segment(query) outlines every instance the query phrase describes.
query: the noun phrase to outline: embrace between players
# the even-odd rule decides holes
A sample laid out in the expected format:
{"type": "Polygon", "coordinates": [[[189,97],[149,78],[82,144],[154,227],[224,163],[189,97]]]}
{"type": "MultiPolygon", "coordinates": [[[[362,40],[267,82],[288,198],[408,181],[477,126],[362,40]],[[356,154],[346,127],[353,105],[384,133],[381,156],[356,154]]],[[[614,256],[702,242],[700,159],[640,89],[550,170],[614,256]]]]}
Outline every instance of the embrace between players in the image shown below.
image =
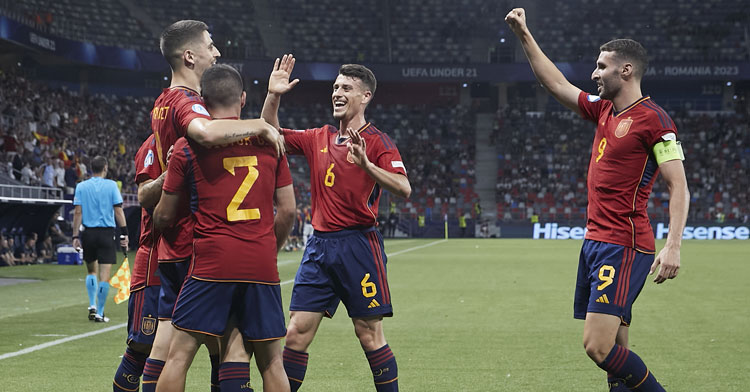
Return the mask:
{"type": "MultiPolygon", "coordinates": [[[[376,89],[376,79],[370,70],[360,65],[342,65],[332,88],[333,115],[341,124],[299,131],[280,129],[277,113],[281,97],[299,82],[289,80],[296,60],[289,54],[274,62],[261,119],[239,120],[245,100],[241,75],[228,65],[214,65],[219,55],[203,22],[185,20],[173,24],[163,32],[159,46],[172,69],[172,85],[156,100],[152,114],[152,134],[136,155],[138,195],[142,208],[141,238],[134,268],[128,327],[128,347],[113,382],[114,391],[137,391],[142,373],[144,391],[184,391],[186,373],[200,344],[207,344],[212,368],[212,391],[250,391],[249,360],[254,354],[265,391],[296,391],[303,382],[308,360],[308,349],[323,317],[332,317],[340,301],[344,303],[372,371],[376,391],[398,391],[398,366],[383,334],[382,319],[392,314],[383,241],[375,226],[381,188],[408,199],[411,190],[400,154],[391,139],[365,120],[364,112],[376,89]],[[289,328],[285,328],[276,258],[293,224],[295,201],[285,152],[304,155],[310,167],[314,234],[309,240],[295,280],[290,307],[289,328]]],[[[609,391],[659,391],[664,390],[637,355],[627,349],[631,309],[649,273],[658,269],[657,284],[677,276],[681,239],[689,198],[675,126],[667,114],[647,97],[641,97],[640,82],[647,64],[645,50],[634,40],[616,40],[603,45],[592,78],[599,85],[599,96],[586,94],[568,82],[537,45],[526,26],[524,9],[513,9],[505,18],[520,41],[537,78],[559,102],[597,125],[589,170],[588,232],[581,253],[573,316],[584,319],[584,345],[587,353],[608,375],[609,391]],[[657,257],[646,209],[649,194],[659,170],[670,189],[670,230],[666,246],[657,257]]]]}
{"type": "Polygon", "coordinates": [[[113,381],[113,391],[137,391],[142,373],[144,391],[184,390],[186,373],[200,344],[207,345],[212,368],[211,389],[217,391],[250,391],[249,360],[254,355],[266,391],[297,391],[307,368],[308,349],[323,317],[332,317],[340,301],[344,303],[373,372],[376,390],[398,391],[397,363],[383,335],[382,319],[392,314],[382,237],[375,228],[381,188],[406,198],[411,190],[399,152],[389,137],[364,120],[364,112],[376,89],[376,80],[369,68],[351,64],[342,66],[333,87],[333,116],[341,123],[339,128],[328,126],[300,131],[280,129],[277,114],[281,96],[298,83],[289,80],[295,61],[290,54],[275,62],[261,119],[239,120],[245,100],[241,75],[231,66],[214,65],[219,55],[203,22],[186,20],[171,24],[163,33],[159,44],[172,69],[171,85],[157,99],[151,114],[153,132],[136,155],[136,180],[142,211],[141,238],[134,268],[129,314],[128,346],[113,381]],[[296,212],[292,180],[284,152],[305,155],[311,168],[313,223],[315,231],[308,242],[293,288],[289,329],[285,326],[276,256],[290,232],[296,212]]]}

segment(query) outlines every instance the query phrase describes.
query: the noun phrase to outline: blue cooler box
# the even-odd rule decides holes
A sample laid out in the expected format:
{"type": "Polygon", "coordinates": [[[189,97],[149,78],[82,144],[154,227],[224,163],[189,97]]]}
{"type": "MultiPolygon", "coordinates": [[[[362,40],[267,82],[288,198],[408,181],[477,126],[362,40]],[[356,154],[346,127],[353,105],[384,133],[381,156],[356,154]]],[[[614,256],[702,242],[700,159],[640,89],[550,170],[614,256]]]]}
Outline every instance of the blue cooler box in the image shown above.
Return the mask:
{"type": "Polygon", "coordinates": [[[70,246],[62,246],[57,248],[57,263],[60,265],[78,265],[82,264],[81,256],[76,250],[76,249],[70,246]]]}

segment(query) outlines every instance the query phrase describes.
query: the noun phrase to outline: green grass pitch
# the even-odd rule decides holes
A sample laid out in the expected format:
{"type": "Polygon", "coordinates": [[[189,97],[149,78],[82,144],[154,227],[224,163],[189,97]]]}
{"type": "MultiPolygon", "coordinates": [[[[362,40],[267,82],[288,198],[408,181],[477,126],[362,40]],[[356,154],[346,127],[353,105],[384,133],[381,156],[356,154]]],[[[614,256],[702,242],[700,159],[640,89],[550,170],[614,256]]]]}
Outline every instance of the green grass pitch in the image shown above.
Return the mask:
{"type": "MultiPolygon", "coordinates": [[[[581,344],[583,323],[572,318],[572,301],[580,241],[473,239],[440,241],[431,239],[387,241],[388,270],[395,317],[384,320],[385,333],[398,361],[400,389],[406,391],[606,391],[605,375],[585,354],[581,344]]],[[[750,282],[750,241],[685,241],[682,250],[682,267],[678,278],[658,286],[649,280],[634,307],[630,344],[669,391],[744,391],[750,383],[750,282]]],[[[42,281],[0,287],[0,391],[111,391],[111,381],[125,347],[126,329],[117,325],[126,323],[127,305],[109,302],[105,312],[113,320],[108,324],[96,324],[87,320],[83,266],[42,265],[0,268],[0,277],[34,278],[42,281]],[[109,331],[10,357],[1,356],[46,343],[112,327],[109,331]]],[[[301,391],[374,391],[370,370],[342,305],[333,320],[324,320],[311,349],[309,368],[301,391]]],[[[207,352],[200,350],[188,376],[187,391],[208,390],[209,368],[207,352]]],[[[292,280],[301,256],[300,252],[279,254],[281,281],[292,280]]],[[[254,366],[251,378],[257,392],[263,388],[254,366]]],[[[284,305],[288,306],[292,284],[283,285],[284,305]]]]}

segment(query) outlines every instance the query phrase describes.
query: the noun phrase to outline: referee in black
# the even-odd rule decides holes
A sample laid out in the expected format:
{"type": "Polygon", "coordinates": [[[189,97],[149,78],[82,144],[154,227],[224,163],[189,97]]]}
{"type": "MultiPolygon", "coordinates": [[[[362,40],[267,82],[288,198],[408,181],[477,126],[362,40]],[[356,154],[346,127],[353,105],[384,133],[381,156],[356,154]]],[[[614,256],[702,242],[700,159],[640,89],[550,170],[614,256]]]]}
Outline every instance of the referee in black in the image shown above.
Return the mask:
{"type": "Polygon", "coordinates": [[[109,282],[112,266],[116,261],[116,245],[115,222],[116,220],[120,238],[120,246],[126,249],[128,242],[127,227],[124,213],[122,207],[123,200],[116,183],[106,178],[108,166],[106,158],[97,155],[91,162],[93,174],[91,178],[76,185],[74,200],[73,245],[76,249],[83,247],[83,256],[88,272],[86,279],[86,286],[89,298],[88,319],[97,322],[108,322],[109,318],[105,317],[103,312],[109,290],[109,282]],[[83,223],[83,229],[79,235],[83,223]]]}

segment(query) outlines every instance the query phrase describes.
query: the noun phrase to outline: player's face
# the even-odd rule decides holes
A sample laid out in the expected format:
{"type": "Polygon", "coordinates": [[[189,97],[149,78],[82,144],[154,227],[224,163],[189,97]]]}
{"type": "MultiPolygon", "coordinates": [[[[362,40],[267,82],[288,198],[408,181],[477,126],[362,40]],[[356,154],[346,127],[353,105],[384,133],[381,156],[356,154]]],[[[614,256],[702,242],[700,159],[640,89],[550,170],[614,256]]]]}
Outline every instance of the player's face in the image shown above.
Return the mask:
{"type": "Polygon", "coordinates": [[[364,111],[364,109],[371,93],[365,89],[361,81],[358,79],[342,75],[338,75],[334,83],[332,95],[333,113],[333,117],[337,120],[348,119],[352,119],[364,111]]]}
{"type": "Polygon", "coordinates": [[[208,31],[204,31],[201,39],[194,49],[195,69],[198,74],[202,75],[205,70],[216,63],[217,60],[221,55],[219,51],[215,46],[208,31]]]}
{"type": "Polygon", "coordinates": [[[618,93],[623,82],[620,75],[620,69],[619,64],[615,58],[615,53],[610,51],[601,51],[597,61],[597,65],[590,78],[597,83],[598,89],[598,95],[603,99],[612,100],[618,93]]]}

